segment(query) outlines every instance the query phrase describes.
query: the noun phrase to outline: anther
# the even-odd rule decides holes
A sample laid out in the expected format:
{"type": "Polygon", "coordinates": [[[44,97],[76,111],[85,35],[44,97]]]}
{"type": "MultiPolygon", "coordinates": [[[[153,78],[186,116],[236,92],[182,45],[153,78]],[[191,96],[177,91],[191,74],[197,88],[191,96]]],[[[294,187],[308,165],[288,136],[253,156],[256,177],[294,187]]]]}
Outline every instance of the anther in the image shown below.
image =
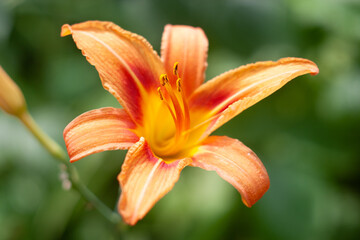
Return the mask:
{"type": "Polygon", "coordinates": [[[173,69],[173,74],[177,76],[178,76],[178,66],[179,62],[175,62],[173,69]]]}
{"type": "Polygon", "coordinates": [[[167,75],[165,74],[161,74],[160,77],[160,82],[162,86],[166,86],[165,85],[169,80],[167,75]]]}
{"type": "Polygon", "coordinates": [[[160,98],[162,100],[163,100],[163,96],[161,90],[161,89],[159,86],[157,90],[160,98]]]}
{"type": "Polygon", "coordinates": [[[178,78],[176,82],[177,90],[179,92],[181,92],[181,78],[178,78]]]}

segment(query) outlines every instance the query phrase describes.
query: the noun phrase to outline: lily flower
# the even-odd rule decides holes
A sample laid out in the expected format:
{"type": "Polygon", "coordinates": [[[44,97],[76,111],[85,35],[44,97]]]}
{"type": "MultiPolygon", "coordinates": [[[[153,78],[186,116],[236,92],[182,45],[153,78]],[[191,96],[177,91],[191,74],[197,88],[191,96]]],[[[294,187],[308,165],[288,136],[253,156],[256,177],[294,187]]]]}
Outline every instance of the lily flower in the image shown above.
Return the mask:
{"type": "Polygon", "coordinates": [[[269,178],[265,168],[255,153],[238,140],[223,136],[208,136],[214,131],[241,112],[277,90],[295,77],[309,73],[315,76],[319,70],[312,61],[299,58],[284,58],[274,62],[268,61],[245,65],[222,74],[209,81],[204,83],[207,60],[208,40],[202,29],[189,26],[166,25],[163,33],[160,57],[143,37],[125,30],[110,22],[90,21],[72,25],[63,25],[61,36],[72,35],[76,45],[87,59],[98,71],[104,88],[116,98],[123,108],[108,107],[89,111],[75,118],[64,130],[64,137],[70,161],[74,162],[88,155],[107,150],[129,149],[118,178],[122,191],[118,206],[119,212],[126,223],[133,225],[143,218],[156,202],[172,189],[184,167],[192,166],[215,171],[238,190],[245,205],[250,207],[262,197],[269,187],[269,178]]]}

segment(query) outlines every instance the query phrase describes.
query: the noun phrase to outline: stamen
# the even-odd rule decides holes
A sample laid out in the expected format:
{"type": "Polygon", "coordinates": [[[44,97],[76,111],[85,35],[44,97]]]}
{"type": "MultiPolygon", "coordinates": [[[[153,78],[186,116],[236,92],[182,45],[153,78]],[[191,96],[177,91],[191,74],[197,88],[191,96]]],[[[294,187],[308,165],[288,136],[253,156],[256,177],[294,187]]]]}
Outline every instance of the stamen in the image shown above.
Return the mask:
{"type": "Polygon", "coordinates": [[[166,105],[166,106],[170,112],[175,124],[176,131],[175,138],[177,142],[178,140],[181,132],[183,128],[183,114],[178,100],[176,96],[175,95],[168,78],[167,74],[164,74],[160,75],[160,82],[165,91],[165,95],[166,93],[170,98],[171,104],[172,102],[173,110],[171,107],[168,102],[168,99],[164,97],[161,91],[161,87],[158,88],[158,92],[160,96],[161,100],[165,100],[163,101],[166,105]]]}
{"type": "MultiPolygon", "coordinates": [[[[165,98],[164,101],[165,105],[170,113],[172,118],[175,125],[175,136],[174,143],[177,143],[179,141],[181,134],[181,128],[179,120],[176,118],[178,118],[175,114],[173,110],[171,108],[169,104],[165,98]]],[[[162,150],[165,151],[171,151],[175,146],[176,148],[176,144],[172,144],[174,145],[170,145],[164,149],[162,150]]],[[[160,95],[162,99],[160,100],[163,100],[160,87],[159,86],[158,90],[161,95],[160,95]]]]}
{"type": "Polygon", "coordinates": [[[182,88],[181,78],[180,78],[178,70],[179,63],[175,62],[173,69],[173,73],[177,78],[176,82],[171,82],[166,74],[160,75],[160,82],[161,86],[157,90],[160,98],[166,106],[170,113],[175,125],[175,135],[171,143],[168,144],[161,149],[169,155],[178,152],[178,147],[186,143],[189,136],[189,132],[190,123],[190,119],[189,108],[186,99],[185,94],[182,88]]]}
{"type": "Polygon", "coordinates": [[[178,139],[180,135],[180,127],[178,122],[176,118],[174,113],[169,105],[166,100],[164,101],[163,101],[168,109],[173,119],[175,126],[176,131],[175,138],[178,139]]]}
{"type": "Polygon", "coordinates": [[[163,100],[163,96],[161,90],[161,89],[159,86],[157,90],[160,98],[162,100],[163,100]]]}
{"type": "Polygon", "coordinates": [[[173,69],[173,74],[177,76],[178,77],[179,77],[178,72],[178,66],[179,62],[175,62],[173,69]]]}
{"type": "MultiPolygon", "coordinates": [[[[183,113],[179,102],[177,98],[174,93],[174,91],[171,86],[169,82],[170,81],[167,81],[164,87],[165,87],[166,91],[170,97],[172,104],[174,108],[174,110],[176,114],[177,120],[178,120],[180,124],[181,122],[180,126],[182,126],[183,120],[183,113]]],[[[182,130],[181,128],[180,130],[182,130]]],[[[166,77],[167,79],[167,76],[166,77]]]]}
{"type": "Polygon", "coordinates": [[[179,77],[176,82],[177,90],[179,92],[181,92],[181,80],[179,77]]]}
{"type": "Polygon", "coordinates": [[[161,76],[160,74],[160,82],[162,86],[166,86],[164,85],[169,81],[167,75],[166,74],[162,74],[161,76]]]}
{"type": "MultiPolygon", "coordinates": [[[[176,116],[177,120],[181,123],[183,123],[183,113],[178,100],[174,93],[174,90],[173,90],[168,78],[167,74],[163,74],[161,75],[160,76],[160,81],[161,85],[165,88],[165,93],[167,93],[171,100],[176,116]]],[[[182,124],[179,125],[182,126],[182,124]]]]}
{"type": "Polygon", "coordinates": [[[185,129],[188,129],[190,125],[190,117],[188,105],[186,99],[184,92],[181,87],[181,78],[178,78],[176,83],[178,92],[182,93],[181,94],[182,104],[184,112],[185,117],[184,126],[185,124],[185,129]]]}

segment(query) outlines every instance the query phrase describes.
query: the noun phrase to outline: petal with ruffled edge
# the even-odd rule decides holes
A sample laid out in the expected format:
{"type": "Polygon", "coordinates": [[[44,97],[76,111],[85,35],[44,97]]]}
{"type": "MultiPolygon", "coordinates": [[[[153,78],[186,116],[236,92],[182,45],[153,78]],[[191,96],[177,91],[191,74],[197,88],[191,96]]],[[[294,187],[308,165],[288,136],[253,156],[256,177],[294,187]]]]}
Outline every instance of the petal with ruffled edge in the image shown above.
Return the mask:
{"type": "Polygon", "coordinates": [[[274,92],[296,77],[309,73],[315,76],[319,71],[316,64],[309,60],[298,58],[283,58],[276,62],[269,61],[246,65],[230,71],[218,76],[199,87],[192,95],[190,101],[190,109],[195,125],[208,119],[213,119],[209,126],[203,137],[205,137],[222,125],[241,112],[274,92]]]}
{"type": "Polygon", "coordinates": [[[210,136],[198,147],[197,152],[192,156],[193,161],[191,165],[202,168],[206,170],[212,170],[217,172],[219,176],[220,176],[231,184],[240,192],[243,201],[246,206],[250,207],[261,198],[268,189],[270,184],[268,175],[266,170],[262,163],[255,153],[238,140],[223,136],[210,136]]]}
{"type": "Polygon", "coordinates": [[[68,153],[70,158],[71,163],[91,154],[108,150],[127,149],[137,142],[139,138],[133,131],[135,129],[135,125],[127,113],[122,109],[118,109],[109,107],[89,111],[79,116],[69,123],[65,129],[63,134],[68,153]]]}
{"type": "Polygon", "coordinates": [[[191,159],[187,158],[174,161],[170,163],[166,163],[161,159],[157,158],[152,152],[144,138],[140,138],[140,140],[130,148],[123,165],[122,170],[118,177],[119,182],[121,186],[122,191],[118,206],[119,211],[125,222],[133,226],[138,220],[142,219],[158,200],[162,198],[166,193],[170,191],[178,180],[182,169],[191,163],[191,159]]]}
{"type": "Polygon", "coordinates": [[[199,85],[201,85],[205,78],[205,70],[207,66],[208,39],[202,29],[189,26],[177,25],[166,25],[163,34],[161,48],[161,56],[165,66],[166,71],[170,78],[171,83],[174,85],[177,79],[173,74],[173,67],[175,62],[179,62],[179,74],[182,80],[182,87],[184,90],[185,96],[189,96],[199,85]]]}
{"type": "Polygon", "coordinates": [[[89,21],[87,22],[71,25],[66,24],[62,26],[61,36],[72,34],[74,40],[78,48],[82,50],[83,54],[92,65],[94,65],[99,73],[104,88],[114,95],[135,122],[141,124],[143,119],[143,107],[146,106],[148,92],[152,92],[156,93],[157,86],[159,85],[158,78],[165,71],[162,62],[149,43],[142,37],[133,33],[129,32],[110,22],[89,21]]]}

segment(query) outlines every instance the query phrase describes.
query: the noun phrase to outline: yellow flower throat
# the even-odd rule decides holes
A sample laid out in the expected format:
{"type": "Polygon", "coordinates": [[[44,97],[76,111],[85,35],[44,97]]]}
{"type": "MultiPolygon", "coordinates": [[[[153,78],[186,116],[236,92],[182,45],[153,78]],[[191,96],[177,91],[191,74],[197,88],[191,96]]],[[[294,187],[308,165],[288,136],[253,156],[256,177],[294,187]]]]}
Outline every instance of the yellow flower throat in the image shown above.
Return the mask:
{"type": "Polygon", "coordinates": [[[176,62],[173,69],[173,73],[177,78],[175,86],[172,86],[167,75],[163,73],[160,77],[160,82],[161,86],[157,90],[159,96],[163,104],[166,108],[171,117],[173,123],[173,127],[165,125],[162,127],[169,127],[168,131],[170,134],[167,138],[163,140],[165,144],[156,144],[153,148],[154,152],[161,157],[167,157],[176,156],[186,144],[189,135],[188,131],[190,127],[190,117],[188,105],[184,92],[181,85],[181,79],[178,72],[178,62],[176,62]]]}

